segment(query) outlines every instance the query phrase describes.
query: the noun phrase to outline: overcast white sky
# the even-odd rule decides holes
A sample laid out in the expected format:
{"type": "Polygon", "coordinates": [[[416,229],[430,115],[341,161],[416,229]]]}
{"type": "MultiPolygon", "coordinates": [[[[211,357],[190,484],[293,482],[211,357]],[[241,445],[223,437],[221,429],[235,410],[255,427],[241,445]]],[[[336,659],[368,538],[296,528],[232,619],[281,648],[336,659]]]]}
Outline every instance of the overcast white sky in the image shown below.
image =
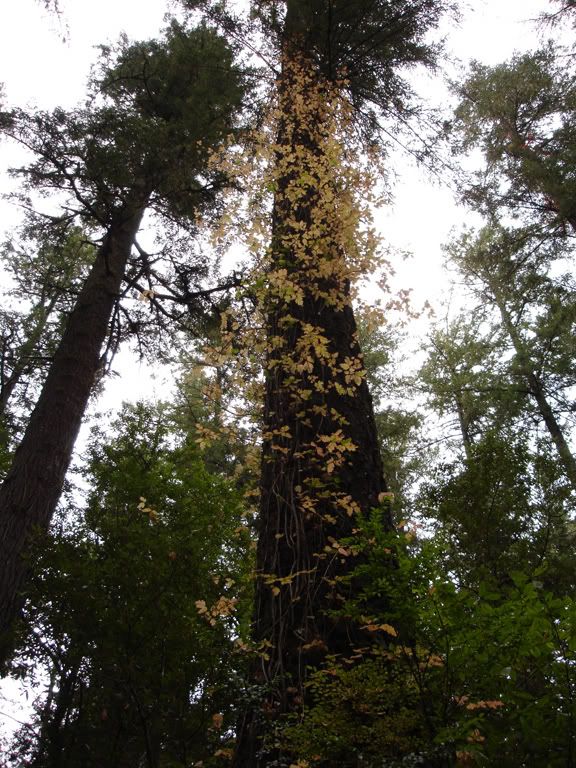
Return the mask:
{"type": "MultiPolygon", "coordinates": [[[[100,0],[96,4],[83,0],[60,0],[62,15],[61,21],[44,11],[39,0],[5,0],[0,9],[0,82],[4,82],[8,103],[49,108],[55,105],[70,106],[82,100],[88,71],[96,56],[95,45],[116,40],[123,30],[133,39],[153,36],[162,25],[167,8],[167,0],[100,0]]],[[[433,184],[423,171],[407,161],[397,159],[394,164],[401,169],[401,180],[395,191],[396,205],[379,214],[378,222],[384,237],[401,248],[412,251],[415,256],[414,264],[406,276],[417,290],[419,297],[429,298],[430,286],[438,286],[439,243],[445,241],[451,227],[458,224],[462,214],[454,209],[450,190],[433,184]]],[[[473,57],[492,64],[509,56],[514,49],[532,47],[537,41],[533,20],[544,10],[550,10],[550,0],[478,0],[467,3],[462,26],[445,28],[449,50],[462,61],[473,57]]],[[[441,86],[426,85],[432,100],[440,100],[444,97],[441,86]]],[[[9,164],[11,150],[0,144],[0,164],[9,164]]],[[[11,219],[4,205],[0,210],[0,229],[11,219]]]]}
{"type": "MultiPolygon", "coordinates": [[[[100,0],[96,4],[83,0],[60,0],[62,11],[61,21],[44,11],[39,0],[5,0],[0,9],[0,82],[4,82],[8,103],[49,108],[55,105],[70,106],[82,100],[88,71],[97,54],[95,45],[115,41],[123,30],[133,39],[153,36],[162,25],[167,8],[167,0],[100,0]]],[[[478,0],[467,4],[463,22],[459,28],[451,26],[445,30],[449,49],[460,59],[476,58],[487,63],[495,63],[509,56],[514,49],[524,49],[537,43],[532,21],[544,10],[550,10],[550,0],[478,0]]],[[[451,193],[445,189],[431,189],[431,183],[421,171],[406,163],[402,164],[402,183],[396,187],[396,207],[381,214],[383,235],[414,252],[420,262],[421,253],[430,254],[458,217],[451,206],[451,193]]],[[[0,162],[9,163],[8,149],[0,147],[0,162]]],[[[429,87],[431,98],[441,98],[442,90],[429,87]]]]}
{"type": "MultiPolygon", "coordinates": [[[[43,11],[41,0],[4,0],[0,4],[0,82],[4,82],[6,102],[13,105],[49,108],[58,105],[70,107],[82,100],[89,68],[97,56],[94,47],[101,43],[114,42],[123,30],[132,40],[154,36],[162,25],[167,8],[167,0],[60,0],[62,21],[43,11]]],[[[395,190],[395,205],[377,214],[377,223],[383,236],[396,246],[413,252],[414,260],[400,268],[403,285],[414,287],[417,300],[436,299],[446,284],[441,272],[441,243],[446,241],[451,228],[461,226],[464,214],[454,206],[451,190],[432,183],[425,173],[407,160],[395,159],[395,165],[402,177],[395,190]]],[[[468,3],[462,26],[445,28],[449,49],[461,60],[473,58],[494,64],[510,56],[513,51],[534,47],[538,42],[533,19],[551,7],[548,0],[478,0],[468,3]]],[[[142,385],[141,392],[162,395],[162,382],[150,382],[146,366],[140,366],[131,359],[121,357],[115,366],[123,377],[111,380],[107,387],[106,403],[110,405],[136,393],[134,374],[142,385]]],[[[14,150],[5,144],[0,146],[0,192],[8,190],[10,185],[4,170],[14,159],[14,150]]],[[[14,211],[5,203],[0,203],[0,232],[9,230],[14,220],[14,211]]],[[[427,86],[431,99],[443,99],[442,86],[427,86]]]]}
{"type": "MultiPolygon", "coordinates": [[[[84,0],[59,0],[62,11],[61,23],[41,7],[41,0],[5,0],[0,9],[0,81],[4,81],[9,99],[20,104],[30,102],[43,107],[49,107],[57,103],[63,106],[71,105],[82,98],[87,71],[94,58],[93,46],[115,40],[123,30],[133,39],[153,36],[162,25],[167,8],[167,0],[103,0],[92,4],[84,0]],[[64,32],[68,38],[62,42],[64,32]]],[[[450,49],[461,58],[477,58],[488,63],[495,63],[508,55],[515,48],[524,48],[533,38],[529,21],[550,8],[549,0],[478,0],[469,3],[460,29],[447,29],[450,49]]]]}
{"type": "MultiPolygon", "coordinates": [[[[83,100],[88,72],[97,55],[96,45],[116,41],[121,32],[126,32],[131,39],[153,37],[163,25],[164,16],[168,9],[168,0],[100,0],[96,3],[79,0],[60,0],[61,19],[44,10],[41,0],[5,0],[0,5],[0,82],[4,83],[5,99],[8,104],[49,108],[57,105],[70,107],[83,100]]],[[[451,229],[461,227],[465,213],[455,207],[451,190],[432,181],[428,174],[408,159],[398,156],[391,161],[401,176],[394,193],[395,204],[377,213],[376,222],[384,240],[399,248],[415,254],[409,262],[397,264],[401,287],[412,287],[417,305],[427,299],[437,305],[447,284],[442,272],[441,243],[446,241],[451,229]]],[[[447,25],[443,32],[448,42],[448,49],[455,57],[464,61],[475,58],[488,63],[495,63],[508,57],[513,51],[534,47],[538,40],[533,20],[551,7],[549,0],[477,0],[465,2],[463,21],[460,26],[447,25]]],[[[119,355],[115,368],[124,371],[128,367],[136,373],[144,391],[161,394],[162,386],[148,381],[147,368],[119,355]]],[[[6,143],[0,143],[0,191],[6,191],[12,185],[2,170],[14,162],[15,150],[6,143]]],[[[134,387],[122,379],[115,378],[108,383],[106,402],[114,403],[134,387]]],[[[442,102],[447,97],[439,78],[435,83],[426,79],[423,89],[432,102],[442,102]]],[[[0,232],[8,230],[14,220],[14,211],[8,203],[0,201],[0,232]]]]}
{"type": "MultiPolygon", "coordinates": [[[[0,82],[4,83],[6,104],[50,109],[56,105],[71,107],[83,100],[90,67],[97,57],[96,46],[116,41],[123,31],[133,40],[153,37],[164,24],[164,16],[169,9],[167,0],[100,0],[96,3],[79,0],[60,0],[61,19],[44,10],[42,0],[4,0],[0,5],[0,82]]],[[[455,207],[451,190],[435,181],[422,169],[400,154],[390,160],[400,176],[394,190],[395,204],[376,213],[376,223],[383,239],[399,249],[413,253],[412,260],[397,263],[397,284],[405,288],[412,287],[416,306],[428,300],[438,308],[448,281],[443,273],[441,244],[447,241],[451,229],[461,227],[466,213],[455,207]]],[[[551,8],[550,0],[464,0],[464,17],[459,27],[451,24],[442,30],[452,55],[463,62],[473,58],[493,64],[510,56],[513,51],[534,47],[538,41],[534,19],[551,8]]],[[[108,380],[104,397],[98,405],[102,408],[114,407],[124,398],[166,395],[166,386],[161,377],[151,378],[149,366],[122,352],[116,359],[113,367],[122,375],[108,380]]],[[[15,163],[15,148],[0,142],[0,192],[6,192],[13,183],[6,177],[5,168],[15,163]]],[[[439,77],[434,81],[427,78],[420,83],[420,90],[434,103],[446,101],[446,91],[439,77]]],[[[0,200],[0,237],[13,226],[15,212],[8,202],[0,200]]]]}

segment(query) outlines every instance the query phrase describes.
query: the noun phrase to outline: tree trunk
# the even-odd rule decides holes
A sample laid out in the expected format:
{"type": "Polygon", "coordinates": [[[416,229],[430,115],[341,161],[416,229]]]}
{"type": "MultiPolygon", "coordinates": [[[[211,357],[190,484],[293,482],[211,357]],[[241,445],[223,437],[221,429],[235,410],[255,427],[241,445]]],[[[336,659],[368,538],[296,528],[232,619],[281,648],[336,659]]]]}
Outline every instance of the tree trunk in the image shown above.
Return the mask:
{"type": "Polygon", "coordinates": [[[145,205],[142,200],[126,204],[110,226],[64,330],[63,336],[23,438],[15,453],[12,465],[0,491],[0,664],[4,663],[10,651],[9,633],[21,607],[21,591],[27,574],[26,551],[32,535],[47,529],[58,502],[76,439],[100,363],[101,348],[106,337],[113,308],[117,299],[132,245],[140,224],[145,205]]]}
{"type": "Polygon", "coordinates": [[[507,309],[504,301],[499,292],[493,289],[496,302],[502,318],[503,324],[512,342],[519,364],[519,368],[528,388],[529,392],[534,398],[543,421],[555,446],[566,475],[574,490],[576,490],[576,461],[564,436],[563,432],[547,399],[545,390],[541,381],[530,362],[528,353],[507,309]]]}
{"type": "Polygon", "coordinates": [[[470,432],[469,425],[469,420],[466,415],[465,407],[463,402],[461,389],[454,392],[454,399],[457,411],[459,425],[466,458],[469,462],[473,459],[473,455],[472,451],[473,447],[473,441],[470,432]]]}
{"type": "Polygon", "coordinates": [[[568,223],[576,233],[576,204],[571,194],[564,194],[563,184],[556,179],[550,177],[551,172],[544,163],[541,154],[530,147],[526,138],[519,133],[515,124],[511,122],[508,126],[508,131],[511,141],[506,150],[508,155],[523,164],[527,164],[531,170],[528,176],[532,175],[534,179],[533,185],[527,182],[528,187],[533,186],[545,199],[550,210],[555,212],[560,220],[568,223]]]}
{"type": "Polygon", "coordinates": [[[41,768],[47,764],[52,768],[65,768],[67,761],[67,748],[66,739],[63,735],[63,727],[74,710],[75,700],[79,670],[79,663],[70,669],[53,670],[49,696],[44,704],[41,716],[41,727],[35,754],[30,764],[31,768],[41,768]]]}
{"type": "Polygon", "coordinates": [[[552,440],[556,448],[567,477],[576,492],[576,462],[561,428],[549,403],[542,383],[539,378],[532,370],[526,369],[525,376],[529,389],[537,404],[540,413],[552,440]]]}
{"type": "MultiPolygon", "coordinates": [[[[334,165],[331,114],[333,91],[290,38],[285,50],[279,87],[280,115],[277,142],[272,241],[268,291],[264,301],[267,318],[268,356],[267,360],[258,548],[257,553],[253,639],[261,654],[251,672],[252,684],[262,687],[258,700],[250,706],[240,727],[235,768],[259,768],[270,765],[284,765],[282,750],[263,743],[278,716],[302,707],[307,669],[320,666],[327,654],[351,654],[351,649],[367,642],[367,636],[347,620],[329,613],[342,607],[348,590],[338,579],[350,573],[358,559],[339,541],[352,535],[362,516],[380,504],[385,487],[372,403],[364,375],[350,295],[350,275],[347,263],[338,166],[334,165]]],[[[388,512],[384,525],[393,525],[388,512]]],[[[290,3],[285,26],[290,25],[290,3]]]]}
{"type": "Polygon", "coordinates": [[[4,416],[7,409],[8,403],[13,394],[16,387],[31,366],[30,359],[35,352],[41,339],[49,318],[60,298],[58,294],[51,298],[46,306],[41,302],[32,309],[31,314],[37,314],[38,318],[28,337],[18,351],[18,358],[13,367],[11,373],[0,381],[0,419],[4,416]]]}

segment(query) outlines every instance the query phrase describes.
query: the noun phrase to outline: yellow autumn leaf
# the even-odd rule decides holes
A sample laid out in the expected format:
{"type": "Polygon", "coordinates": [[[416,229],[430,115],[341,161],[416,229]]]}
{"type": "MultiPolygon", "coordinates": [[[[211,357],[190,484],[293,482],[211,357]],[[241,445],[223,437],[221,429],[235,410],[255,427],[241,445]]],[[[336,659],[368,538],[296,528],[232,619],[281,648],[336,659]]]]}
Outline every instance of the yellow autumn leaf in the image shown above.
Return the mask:
{"type": "Polygon", "coordinates": [[[216,713],[212,715],[212,727],[217,730],[220,730],[223,724],[224,717],[222,713],[216,713]]]}

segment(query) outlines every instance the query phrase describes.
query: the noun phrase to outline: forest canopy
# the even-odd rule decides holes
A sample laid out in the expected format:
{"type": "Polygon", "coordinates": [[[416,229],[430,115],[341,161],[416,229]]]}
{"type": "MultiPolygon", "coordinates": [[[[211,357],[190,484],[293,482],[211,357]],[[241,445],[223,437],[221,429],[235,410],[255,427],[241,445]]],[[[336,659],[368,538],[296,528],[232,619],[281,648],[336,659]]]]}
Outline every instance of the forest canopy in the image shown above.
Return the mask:
{"type": "MultiPolygon", "coordinates": [[[[529,45],[520,41],[500,59],[451,61],[450,36],[467,23],[467,9],[442,0],[253,0],[179,0],[159,32],[140,38],[128,28],[114,41],[101,39],[84,95],[75,105],[38,107],[15,100],[9,77],[0,106],[0,148],[7,148],[13,217],[0,246],[0,675],[1,768],[345,768],[576,767],[576,532],[574,192],[576,181],[574,2],[541,0],[529,45]],[[437,280],[422,292],[421,263],[394,244],[395,192],[416,167],[431,199],[453,195],[437,280]],[[138,389],[148,367],[161,382],[147,398],[138,389]],[[105,398],[114,385],[124,402],[105,398]]],[[[418,231],[429,222],[413,188],[408,228],[418,231]]],[[[64,3],[40,3],[50,12],[66,20],[64,3]]]]}

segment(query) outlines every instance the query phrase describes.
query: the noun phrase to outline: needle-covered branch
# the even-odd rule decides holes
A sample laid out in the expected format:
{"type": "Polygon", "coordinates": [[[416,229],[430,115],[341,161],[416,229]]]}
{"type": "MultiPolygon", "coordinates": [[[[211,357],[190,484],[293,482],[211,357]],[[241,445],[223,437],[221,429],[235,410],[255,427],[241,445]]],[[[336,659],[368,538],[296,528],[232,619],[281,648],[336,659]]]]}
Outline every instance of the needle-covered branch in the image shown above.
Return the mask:
{"type": "Polygon", "coordinates": [[[235,124],[234,114],[244,95],[244,80],[224,39],[206,26],[189,32],[173,23],[163,40],[131,45],[125,41],[116,51],[108,49],[88,107],[68,114],[61,110],[29,116],[18,110],[2,121],[8,131],[35,152],[37,158],[21,172],[28,188],[47,192],[58,189],[76,201],[76,211],[86,227],[102,232],[101,243],[68,321],[39,399],[0,492],[0,561],[4,565],[0,582],[0,662],[6,659],[10,646],[10,631],[21,604],[20,592],[27,572],[26,550],[34,532],[46,529],[57,505],[75,441],[101,362],[101,353],[121,291],[131,253],[144,213],[150,207],[195,221],[199,214],[215,210],[215,192],[226,181],[220,172],[209,169],[210,152],[225,143],[235,124]],[[139,74],[146,72],[145,89],[139,74]]]}

